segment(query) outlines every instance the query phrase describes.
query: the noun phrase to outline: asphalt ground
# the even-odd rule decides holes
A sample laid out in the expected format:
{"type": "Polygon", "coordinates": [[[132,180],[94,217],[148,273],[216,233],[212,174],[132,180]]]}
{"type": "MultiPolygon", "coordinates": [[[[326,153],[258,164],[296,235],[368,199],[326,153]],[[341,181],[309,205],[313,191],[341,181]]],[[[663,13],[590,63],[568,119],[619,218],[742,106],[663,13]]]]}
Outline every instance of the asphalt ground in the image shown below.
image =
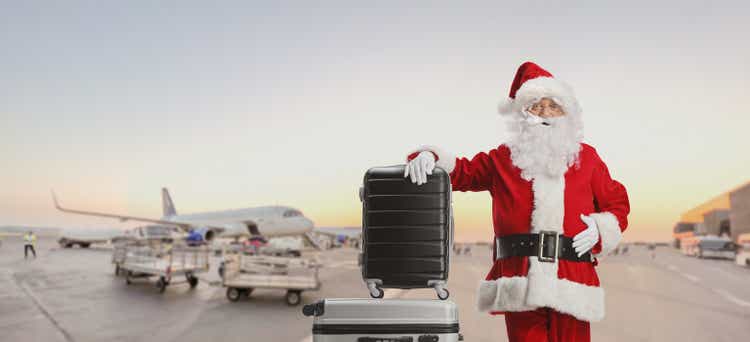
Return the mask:
{"type": "MultiPolygon", "coordinates": [[[[227,300],[215,269],[220,259],[212,257],[212,270],[201,275],[198,287],[192,290],[185,284],[174,284],[159,294],[153,280],[140,280],[126,286],[124,278],[115,276],[108,248],[60,249],[52,238],[40,238],[37,247],[38,258],[23,260],[23,242],[17,237],[5,237],[0,249],[0,341],[310,341],[311,319],[301,314],[301,306],[291,307],[285,304],[283,291],[258,289],[247,299],[234,303],[227,300]]],[[[603,321],[592,325],[593,341],[750,341],[750,269],[736,265],[730,260],[697,259],[683,256],[669,247],[657,247],[654,257],[645,247],[633,246],[627,255],[610,256],[602,260],[598,269],[606,294],[607,316],[603,321]]],[[[467,341],[506,341],[504,319],[475,311],[475,292],[490,263],[489,249],[475,246],[471,255],[453,256],[449,284],[451,299],[459,305],[461,330],[467,341]]],[[[320,298],[369,297],[356,262],[358,250],[341,248],[317,253],[326,266],[319,272],[323,286],[319,291],[303,293],[303,303],[310,303],[320,298]]],[[[386,290],[388,298],[435,298],[434,291],[426,290],[386,290]]]]}

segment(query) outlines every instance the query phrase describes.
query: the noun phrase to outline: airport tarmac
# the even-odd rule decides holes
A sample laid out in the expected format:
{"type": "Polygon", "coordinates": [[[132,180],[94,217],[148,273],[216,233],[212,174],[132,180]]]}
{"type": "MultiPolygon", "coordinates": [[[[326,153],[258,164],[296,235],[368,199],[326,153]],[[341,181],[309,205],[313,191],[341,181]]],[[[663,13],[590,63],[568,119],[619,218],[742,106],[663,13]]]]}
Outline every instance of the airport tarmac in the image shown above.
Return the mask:
{"type": "MultiPolygon", "coordinates": [[[[282,291],[256,290],[250,299],[232,303],[226,300],[224,288],[215,285],[219,280],[215,267],[201,276],[201,283],[192,291],[185,285],[173,285],[160,295],[152,282],[138,282],[128,286],[122,278],[114,276],[108,249],[60,249],[52,238],[39,238],[37,260],[24,260],[21,238],[5,237],[0,250],[0,341],[288,341],[295,342],[310,341],[311,319],[301,314],[301,307],[289,307],[284,302],[282,291]]],[[[658,247],[654,260],[645,248],[636,246],[626,255],[611,256],[601,262],[598,273],[606,290],[607,316],[604,321],[592,325],[593,341],[746,341],[750,335],[750,269],[740,267],[727,260],[701,260],[685,257],[669,247],[658,247]]],[[[474,306],[477,281],[483,278],[489,264],[489,249],[475,247],[472,256],[459,255],[453,258],[449,286],[451,297],[460,307],[461,331],[467,341],[506,341],[502,316],[495,317],[476,312],[474,306]]],[[[319,273],[324,286],[320,291],[303,293],[303,302],[308,303],[324,297],[367,297],[368,293],[362,281],[356,261],[357,250],[343,248],[322,252],[320,256],[327,266],[319,273]]],[[[436,298],[431,290],[387,290],[386,296],[394,298],[436,298]]]]}

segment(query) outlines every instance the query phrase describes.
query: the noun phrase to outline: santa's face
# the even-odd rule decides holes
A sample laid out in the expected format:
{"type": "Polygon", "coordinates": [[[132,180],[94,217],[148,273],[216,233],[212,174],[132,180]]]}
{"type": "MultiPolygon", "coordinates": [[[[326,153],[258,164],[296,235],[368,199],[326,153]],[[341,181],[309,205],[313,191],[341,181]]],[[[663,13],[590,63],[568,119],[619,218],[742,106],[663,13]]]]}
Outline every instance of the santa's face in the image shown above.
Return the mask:
{"type": "Polygon", "coordinates": [[[532,105],[528,108],[528,112],[537,116],[544,118],[551,118],[558,117],[562,116],[566,114],[561,106],[551,99],[546,97],[541,99],[532,105]]]}
{"type": "Polygon", "coordinates": [[[522,170],[522,176],[529,180],[538,176],[559,176],[565,173],[569,167],[577,161],[578,153],[582,139],[582,123],[577,116],[566,115],[562,107],[550,98],[543,98],[526,108],[526,115],[522,115],[515,121],[511,123],[511,127],[515,131],[515,135],[508,144],[511,150],[511,156],[514,164],[522,170]]]}

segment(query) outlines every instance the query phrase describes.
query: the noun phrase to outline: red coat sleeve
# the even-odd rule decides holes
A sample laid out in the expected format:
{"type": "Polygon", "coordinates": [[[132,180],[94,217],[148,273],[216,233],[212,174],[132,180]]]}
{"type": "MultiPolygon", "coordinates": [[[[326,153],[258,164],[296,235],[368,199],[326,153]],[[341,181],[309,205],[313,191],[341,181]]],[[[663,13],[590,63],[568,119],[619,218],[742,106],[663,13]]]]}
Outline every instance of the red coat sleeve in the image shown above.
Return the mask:
{"type": "Polygon", "coordinates": [[[452,186],[454,191],[482,191],[489,190],[492,183],[495,170],[490,154],[483,152],[477,153],[470,161],[466,158],[457,158],[443,151],[437,151],[433,148],[424,147],[408,155],[407,160],[409,161],[415,158],[422,151],[428,151],[432,152],[436,159],[437,165],[447,170],[450,174],[452,186]]]}
{"type": "Polygon", "coordinates": [[[592,251],[594,254],[605,255],[615,248],[621,239],[624,231],[628,225],[628,216],[630,209],[628,194],[624,186],[619,182],[611,178],[609,171],[605,163],[600,159],[598,155],[595,155],[595,164],[592,175],[591,184],[594,200],[595,207],[597,212],[590,215],[596,220],[600,235],[600,240],[595,246],[592,251]]]}
{"type": "Polygon", "coordinates": [[[496,172],[492,161],[490,155],[484,152],[479,152],[470,161],[466,158],[456,158],[455,167],[450,176],[452,185],[454,191],[484,191],[489,190],[492,184],[493,177],[496,172]]]}

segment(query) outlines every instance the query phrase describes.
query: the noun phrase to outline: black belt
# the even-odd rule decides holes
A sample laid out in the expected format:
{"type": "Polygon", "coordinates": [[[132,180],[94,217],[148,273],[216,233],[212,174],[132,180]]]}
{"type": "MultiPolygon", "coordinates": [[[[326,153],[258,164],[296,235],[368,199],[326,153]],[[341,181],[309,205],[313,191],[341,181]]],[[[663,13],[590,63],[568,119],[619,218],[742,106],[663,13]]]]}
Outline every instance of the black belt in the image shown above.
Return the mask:
{"type": "Polygon", "coordinates": [[[496,237],[495,242],[495,260],[511,257],[524,256],[536,256],[540,262],[554,262],[558,258],[571,261],[588,262],[593,262],[593,258],[590,252],[583,253],[579,258],[572,245],[573,239],[555,232],[549,231],[543,231],[538,234],[517,234],[500,237],[496,237]]]}

